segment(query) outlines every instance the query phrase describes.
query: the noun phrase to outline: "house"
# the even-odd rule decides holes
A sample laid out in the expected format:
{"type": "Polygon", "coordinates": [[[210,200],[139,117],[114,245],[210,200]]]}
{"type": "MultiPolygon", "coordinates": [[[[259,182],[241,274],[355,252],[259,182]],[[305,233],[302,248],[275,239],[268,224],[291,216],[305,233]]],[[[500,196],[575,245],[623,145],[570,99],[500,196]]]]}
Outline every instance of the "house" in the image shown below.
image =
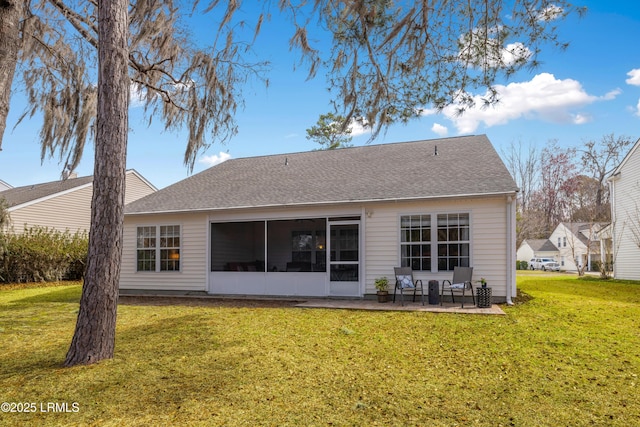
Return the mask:
{"type": "Polygon", "coordinates": [[[612,252],[614,277],[619,279],[640,280],[640,140],[638,140],[612,174],[609,180],[612,215],[612,221],[610,230],[612,237],[612,252]]]}
{"type": "Polygon", "coordinates": [[[13,188],[13,187],[4,181],[2,180],[0,180],[0,192],[13,188]]]}
{"type": "Polygon", "coordinates": [[[557,247],[559,258],[556,258],[559,263],[561,269],[569,271],[578,271],[579,268],[583,268],[587,271],[598,271],[601,258],[601,250],[599,236],[600,231],[608,225],[605,223],[568,223],[564,222],[559,224],[550,235],[549,240],[557,247]]]}
{"type": "MultiPolygon", "coordinates": [[[[14,188],[0,192],[0,199],[7,201],[10,220],[10,229],[17,233],[34,226],[39,226],[62,231],[68,230],[73,233],[77,231],[88,231],[90,226],[92,192],[93,192],[93,176],[79,177],[72,175],[69,179],[14,188]]],[[[158,190],[135,170],[127,170],[126,175],[125,204],[158,190]]]]}
{"type": "Polygon", "coordinates": [[[367,298],[375,295],[374,280],[382,276],[393,278],[395,266],[412,266],[415,277],[425,281],[451,279],[455,266],[474,266],[474,280],[486,278],[496,300],[508,301],[515,292],[515,210],[517,186],[487,137],[482,135],[234,159],[222,163],[132,203],[126,206],[120,288],[122,293],[205,293],[217,295],[252,295],[367,298]]]}
{"type": "Polygon", "coordinates": [[[516,259],[519,261],[523,261],[530,262],[531,259],[536,258],[551,258],[559,261],[559,249],[548,239],[525,239],[518,248],[516,254],[516,259]]]}

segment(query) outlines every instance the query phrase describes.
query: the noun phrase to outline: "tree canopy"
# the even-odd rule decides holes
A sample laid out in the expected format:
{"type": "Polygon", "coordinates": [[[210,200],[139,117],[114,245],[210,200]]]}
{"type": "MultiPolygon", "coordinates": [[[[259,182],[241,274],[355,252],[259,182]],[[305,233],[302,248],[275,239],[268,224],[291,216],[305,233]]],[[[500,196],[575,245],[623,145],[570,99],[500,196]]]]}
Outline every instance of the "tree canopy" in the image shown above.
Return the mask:
{"type": "MultiPolygon", "coordinates": [[[[276,7],[271,2],[211,1],[141,0],[129,3],[129,74],[133,95],[143,104],[148,122],[159,117],[167,130],[188,129],[184,158],[185,165],[192,168],[197,155],[212,143],[226,141],[236,133],[235,111],[243,105],[242,89],[249,78],[267,79],[268,64],[250,50],[253,42],[274,12],[285,15],[292,21],[290,48],[297,51],[311,78],[319,73],[326,76],[335,110],[349,122],[354,119],[365,120],[372,128],[372,138],[391,123],[410,120],[428,108],[441,108],[455,103],[461,111],[473,103],[468,89],[488,88],[487,104],[497,101],[497,95],[491,88],[497,78],[508,77],[521,68],[537,66],[537,56],[544,45],[564,48],[567,44],[557,38],[557,22],[572,12],[583,11],[564,0],[475,0],[462,3],[445,0],[409,2],[385,0],[316,0],[312,2],[280,1],[276,7]],[[188,29],[189,18],[202,12],[212,20],[209,41],[197,40],[188,29]]],[[[30,106],[21,118],[41,114],[44,119],[41,131],[42,157],[58,155],[66,172],[78,166],[85,145],[95,126],[96,90],[97,3],[62,0],[13,0],[0,6],[0,19],[16,25],[2,25],[3,44],[19,36],[16,55],[10,56],[16,47],[0,51],[0,62],[6,65],[17,59],[19,80],[25,87],[30,106]]],[[[0,146],[10,94],[1,91],[11,85],[14,75],[0,74],[0,146]]]]}

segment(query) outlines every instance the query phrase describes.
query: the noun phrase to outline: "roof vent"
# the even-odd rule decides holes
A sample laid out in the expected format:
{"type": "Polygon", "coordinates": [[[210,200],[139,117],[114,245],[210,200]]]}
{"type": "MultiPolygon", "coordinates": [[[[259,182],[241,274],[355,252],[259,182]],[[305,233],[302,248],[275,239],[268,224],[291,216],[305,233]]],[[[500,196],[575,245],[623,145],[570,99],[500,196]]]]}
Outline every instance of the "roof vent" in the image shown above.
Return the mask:
{"type": "Polygon", "coordinates": [[[288,166],[289,162],[288,164],[288,159],[286,156],[285,161],[285,166],[288,166]]]}
{"type": "Polygon", "coordinates": [[[438,151],[437,144],[434,149],[434,156],[438,156],[438,151]]]}

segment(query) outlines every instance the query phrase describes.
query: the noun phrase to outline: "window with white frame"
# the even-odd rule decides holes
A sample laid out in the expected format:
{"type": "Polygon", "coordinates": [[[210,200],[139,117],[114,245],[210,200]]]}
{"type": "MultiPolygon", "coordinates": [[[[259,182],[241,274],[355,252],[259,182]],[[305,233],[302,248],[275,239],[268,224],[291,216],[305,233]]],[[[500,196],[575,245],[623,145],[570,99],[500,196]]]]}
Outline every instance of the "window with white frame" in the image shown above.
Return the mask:
{"type": "Polygon", "coordinates": [[[180,271],[180,246],[181,238],[179,225],[166,225],[164,226],[145,226],[137,227],[137,271],[180,271]]]}
{"type": "Polygon", "coordinates": [[[431,271],[431,241],[432,237],[431,228],[431,215],[411,215],[411,216],[401,216],[401,267],[410,267],[414,270],[421,271],[431,271]]]}
{"type": "Polygon", "coordinates": [[[437,236],[438,252],[437,257],[438,271],[453,271],[454,267],[459,266],[467,267],[470,266],[470,221],[468,213],[456,213],[452,214],[437,214],[437,236]]]}
{"type": "Polygon", "coordinates": [[[470,266],[470,218],[468,213],[448,213],[433,215],[408,215],[400,217],[400,232],[401,266],[408,267],[418,271],[451,271],[457,266],[470,266]]]}

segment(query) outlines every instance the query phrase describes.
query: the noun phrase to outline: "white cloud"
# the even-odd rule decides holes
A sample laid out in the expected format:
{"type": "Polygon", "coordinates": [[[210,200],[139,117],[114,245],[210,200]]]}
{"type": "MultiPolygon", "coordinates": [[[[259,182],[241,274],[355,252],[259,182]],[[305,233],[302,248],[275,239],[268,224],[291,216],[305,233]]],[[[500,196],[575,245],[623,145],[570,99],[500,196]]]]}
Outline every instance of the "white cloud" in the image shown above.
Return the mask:
{"type": "Polygon", "coordinates": [[[532,54],[530,49],[520,42],[511,43],[505,46],[501,46],[499,40],[492,36],[498,30],[494,29],[488,31],[477,29],[467,34],[462,35],[459,40],[461,49],[458,55],[460,61],[470,66],[482,68],[486,66],[495,67],[507,67],[515,65],[525,63],[531,58],[532,54]]]}
{"type": "Polygon", "coordinates": [[[537,17],[539,21],[544,21],[546,22],[554,20],[560,17],[564,13],[564,9],[556,5],[552,4],[542,10],[538,13],[537,17]]]}
{"type": "Polygon", "coordinates": [[[199,159],[198,162],[204,164],[208,167],[211,167],[221,163],[231,158],[231,155],[225,152],[220,152],[219,154],[215,155],[216,154],[209,156],[204,156],[199,159]]]}
{"type": "Polygon", "coordinates": [[[578,81],[570,79],[558,80],[552,74],[542,73],[536,76],[530,81],[505,85],[496,85],[496,89],[499,95],[499,100],[497,104],[484,107],[483,96],[479,95],[473,96],[477,106],[469,108],[462,114],[458,114],[460,105],[452,105],[445,108],[442,113],[453,122],[459,133],[473,133],[482,122],[488,127],[505,124],[510,121],[522,118],[529,119],[539,119],[551,122],[580,124],[590,120],[587,116],[573,114],[571,110],[585,106],[597,101],[598,97],[587,94],[578,81]]]}
{"type": "Polygon", "coordinates": [[[636,86],[640,86],[640,69],[634,69],[630,71],[627,74],[629,77],[626,81],[627,84],[636,86]]]}
{"type": "Polygon", "coordinates": [[[442,137],[446,136],[448,133],[448,128],[444,126],[437,123],[434,123],[431,129],[433,132],[442,137]]]}
{"type": "Polygon", "coordinates": [[[604,95],[601,99],[606,100],[611,100],[615,99],[618,95],[622,93],[622,90],[618,88],[617,88],[613,90],[604,95]]]}
{"type": "Polygon", "coordinates": [[[357,119],[352,119],[349,128],[351,131],[350,135],[353,137],[362,135],[366,133],[370,133],[371,129],[366,119],[362,118],[357,119]]]}
{"type": "Polygon", "coordinates": [[[532,51],[523,44],[519,42],[508,44],[502,51],[502,64],[508,65],[513,65],[520,61],[527,61],[532,55],[532,51]]]}
{"type": "Polygon", "coordinates": [[[146,90],[142,87],[144,86],[134,83],[130,83],[130,88],[129,107],[132,108],[142,107],[144,104],[146,94],[146,90]]]}

